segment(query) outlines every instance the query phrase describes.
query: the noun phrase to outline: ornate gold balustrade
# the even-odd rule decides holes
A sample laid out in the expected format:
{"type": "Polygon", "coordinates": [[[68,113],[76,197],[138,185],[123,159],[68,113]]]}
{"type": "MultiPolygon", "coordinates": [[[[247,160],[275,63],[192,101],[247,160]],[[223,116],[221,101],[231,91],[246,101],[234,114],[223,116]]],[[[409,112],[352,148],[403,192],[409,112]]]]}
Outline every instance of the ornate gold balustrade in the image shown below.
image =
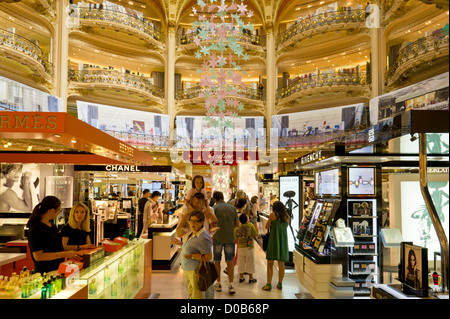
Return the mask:
{"type": "MultiPolygon", "coordinates": [[[[240,33],[237,35],[233,35],[236,39],[237,42],[243,42],[259,46],[265,46],[266,41],[264,36],[255,35],[247,33],[240,33]]],[[[197,34],[199,33],[196,32],[192,32],[184,35],[177,35],[177,44],[180,45],[185,45],[189,44],[194,43],[194,39],[197,34]]],[[[219,36],[215,36],[210,40],[214,41],[219,39],[219,36]]],[[[231,37],[231,32],[227,32],[231,37]]]]}
{"type": "Polygon", "coordinates": [[[426,64],[429,60],[425,58],[427,54],[433,52],[433,57],[436,57],[436,53],[440,52],[441,57],[448,56],[449,40],[449,30],[440,29],[435,31],[430,35],[426,37],[423,37],[413,42],[408,44],[403,48],[399,52],[395,62],[390,65],[386,73],[386,80],[393,80],[394,77],[399,75],[400,69],[409,69],[402,67],[409,63],[412,67],[412,62],[421,61],[426,64]]]}
{"type": "Polygon", "coordinates": [[[42,49],[37,45],[28,39],[16,34],[0,28],[0,45],[6,46],[18,51],[20,51],[36,60],[41,65],[42,65],[46,73],[51,76],[53,75],[53,68],[52,63],[47,60],[43,53],[42,49]]]}
{"type": "Polygon", "coordinates": [[[335,74],[329,74],[323,73],[318,75],[315,73],[311,73],[307,75],[298,77],[293,80],[286,88],[282,88],[277,90],[277,98],[282,99],[287,97],[295,93],[300,92],[304,90],[319,87],[325,87],[340,86],[344,85],[347,86],[354,85],[352,86],[358,85],[365,86],[370,82],[365,72],[357,72],[356,69],[350,69],[354,72],[340,72],[336,71],[335,74]]]}
{"type": "MultiPolygon", "coordinates": [[[[244,98],[261,101],[263,100],[263,92],[257,89],[254,89],[250,87],[246,87],[236,86],[235,88],[237,92],[238,96],[236,97],[244,98]]],[[[199,86],[195,86],[187,89],[181,89],[176,92],[176,100],[184,100],[189,99],[198,98],[200,94],[203,90],[203,87],[199,86]]]]}
{"type": "Polygon", "coordinates": [[[353,22],[358,22],[362,23],[365,22],[365,11],[360,9],[356,9],[348,11],[340,10],[333,12],[329,12],[323,13],[316,15],[307,16],[302,18],[284,32],[278,34],[276,40],[276,45],[282,44],[286,41],[293,37],[306,31],[313,30],[322,26],[344,23],[353,22]]]}
{"type": "Polygon", "coordinates": [[[164,98],[164,89],[157,87],[151,83],[149,79],[145,77],[124,73],[114,70],[94,70],[87,70],[77,71],[69,70],[69,80],[73,82],[84,83],[100,83],[113,84],[125,86],[134,88],[145,91],[154,96],[160,98],[164,98]]]}
{"type": "Polygon", "coordinates": [[[163,33],[155,29],[152,23],[144,19],[141,19],[125,13],[117,11],[105,9],[82,7],[78,7],[74,6],[69,15],[73,18],[77,18],[83,20],[95,20],[108,21],[120,24],[140,31],[150,36],[159,42],[164,44],[165,38],[163,33]]]}

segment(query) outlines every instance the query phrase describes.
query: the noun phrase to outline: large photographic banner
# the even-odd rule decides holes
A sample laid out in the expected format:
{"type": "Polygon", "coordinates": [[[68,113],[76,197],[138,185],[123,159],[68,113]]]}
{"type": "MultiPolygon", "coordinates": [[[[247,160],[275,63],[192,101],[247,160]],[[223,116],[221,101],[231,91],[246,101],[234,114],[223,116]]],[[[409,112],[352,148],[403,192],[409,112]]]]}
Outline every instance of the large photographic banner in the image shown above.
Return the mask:
{"type": "Polygon", "coordinates": [[[40,185],[42,181],[40,166],[37,164],[1,163],[0,168],[0,213],[31,213],[34,206],[38,204],[41,196],[40,191],[40,185]]]}
{"type": "Polygon", "coordinates": [[[272,130],[275,135],[271,138],[276,138],[295,137],[299,136],[303,137],[312,136],[316,136],[325,133],[347,130],[357,127],[363,123],[364,106],[363,102],[358,104],[350,105],[317,110],[277,115],[272,116],[272,130]]]}
{"type": "Polygon", "coordinates": [[[413,109],[448,109],[449,105],[449,71],[437,76],[407,87],[370,99],[370,117],[371,125],[375,125],[383,121],[385,121],[403,112],[413,109]]]}
{"type": "Polygon", "coordinates": [[[134,145],[154,145],[167,146],[169,137],[169,123],[170,119],[169,115],[153,113],[149,112],[129,109],[80,101],[77,101],[78,118],[83,121],[109,134],[126,143],[134,145]]]}
{"type": "MultiPolygon", "coordinates": [[[[428,260],[434,260],[434,252],[440,252],[440,244],[422,195],[420,188],[420,183],[417,181],[401,181],[401,204],[402,226],[402,233],[403,241],[410,241],[419,246],[428,248],[428,260]]],[[[448,181],[440,182],[432,181],[428,183],[429,190],[439,217],[446,234],[449,239],[449,185],[448,181]]]]}
{"type": "Polygon", "coordinates": [[[280,200],[285,206],[287,211],[291,217],[290,224],[288,231],[288,239],[289,251],[294,251],[295,247],[295,240],[299,227],[300,220],[300,216],[299,212],[300,208],[299,204],[300,200],[300,176],[279,176],[279,196],[280,200]]]}
{"type": "Polygon", "coordinates": [[[20,83],[4,77],[0,76],[0,111],[48,112],[67,112],[63,107],[62,99],[20,83]]]}

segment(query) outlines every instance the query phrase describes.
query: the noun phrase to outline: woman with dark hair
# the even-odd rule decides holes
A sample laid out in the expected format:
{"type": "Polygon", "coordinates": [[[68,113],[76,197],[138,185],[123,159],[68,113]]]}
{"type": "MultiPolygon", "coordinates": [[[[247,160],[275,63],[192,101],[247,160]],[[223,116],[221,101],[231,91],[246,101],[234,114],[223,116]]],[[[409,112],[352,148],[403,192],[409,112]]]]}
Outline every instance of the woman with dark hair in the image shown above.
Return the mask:
{"type": "Polygon", "coordinates": [[[27,224],[28,230],[28,242],[30,247],[31,255],[35,265],[35,271],[40,273],[53,271],[58,269],[60,263],[64,262],[64,258],[80,259],[80,256],[74,251],[64,251],[62,243],[62,239],[55,225],[50,222],[57,217],[61,210],[61,202],[56,196],[46,196],[39,204],[34,207],[32,214],[27,224]]]}
{"type": "Polygon", "coordinates": [[[284,204],[280,201],[275,201],[272,208],[272,212],[269,216],[266,226],[270,231],[266,255],[267,263],[267,283],[262,289],[267,291],[271,291],[271,283],[273,275],[273,269],[274,261],[278,261],[278,282],[277,287],[280,291],[282,288],[282,283],[285,272],[285,262],[289,262],[289,254],[288,241],[287,228],[289,224],[289,216],[286,211],[284,204]]]}

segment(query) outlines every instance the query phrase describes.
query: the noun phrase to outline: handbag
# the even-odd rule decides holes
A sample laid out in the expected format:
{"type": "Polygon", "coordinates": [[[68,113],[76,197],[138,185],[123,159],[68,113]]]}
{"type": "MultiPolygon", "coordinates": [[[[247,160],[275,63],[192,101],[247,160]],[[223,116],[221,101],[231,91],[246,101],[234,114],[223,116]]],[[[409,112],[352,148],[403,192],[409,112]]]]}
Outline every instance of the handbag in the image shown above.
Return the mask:
{"type": "Polygon", "coordinates": [[[262,245],[263,251],[267,251],[267,248],[269,240],[270,235],[270,231],[269,231],[265,234],[261,235],[262,241],[262,245]]]}
{"type": "Polygon", "coordinates": [[[200,291],[205,291],[215,282],[218,277],[217,271],[213,262],[211,261],[206,261],[206,259],[203,255],[201,261],[200,259],[200,264],[197,273],[197,279],[198,287],[200,291]]]}

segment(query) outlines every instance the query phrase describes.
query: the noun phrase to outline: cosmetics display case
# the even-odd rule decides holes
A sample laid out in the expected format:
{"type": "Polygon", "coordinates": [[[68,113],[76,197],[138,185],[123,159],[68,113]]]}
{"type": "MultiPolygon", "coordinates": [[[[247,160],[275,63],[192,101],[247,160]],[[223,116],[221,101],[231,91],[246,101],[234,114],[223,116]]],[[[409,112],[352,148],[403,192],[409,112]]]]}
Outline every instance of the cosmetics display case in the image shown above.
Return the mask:
{"type": "Polygon", "coordinates": [[[299,244],[295,247],[306,255],[311,258],[317,263],[330,263],[331,251],[333,244],[329,237],[332,223],[339,208],[340,203],[340,199],[323,198],[315,200],[313,208],[307,212],[300,228],[297,238],[301,239],[299,244]]]}
{"type": "Polygon", "coordinates": [[[151,240],[145,239],[136,239],[128,243],[128,245],[117,251],[108,255],[92,264],[91,266],[81,271],[79,275],[79,282],[88,286],[88,299],[132,299],[139,293],[144,286],[146,280],[145,263],[146,245],[151,240]]]}
{"type": "Polygon", "coordinates": [[[354,292],[355,296],[370,296],[370,283],[378,283],[378,242],[377,203],[376,199],[364,198],[347,198],[347,222],[349,227],[352,231],[355,242],[353,247],[349,249],[348,256],[348,275],[355,283],[354,292]]]}

